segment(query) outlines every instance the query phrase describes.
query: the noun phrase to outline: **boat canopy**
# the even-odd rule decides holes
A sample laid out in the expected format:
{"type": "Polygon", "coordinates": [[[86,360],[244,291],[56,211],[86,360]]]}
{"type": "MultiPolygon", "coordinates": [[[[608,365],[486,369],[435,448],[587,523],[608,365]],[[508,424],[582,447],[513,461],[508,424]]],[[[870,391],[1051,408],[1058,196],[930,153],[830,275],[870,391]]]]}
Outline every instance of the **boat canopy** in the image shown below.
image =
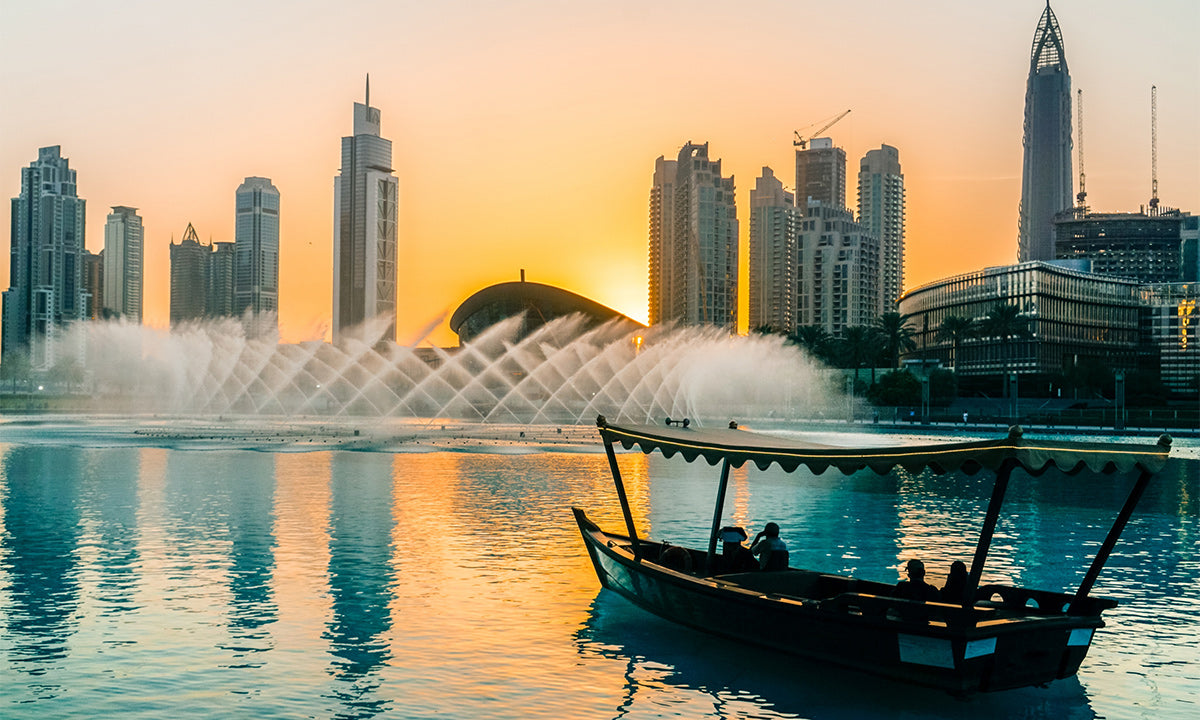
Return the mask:
{"type": "Polygon", "coordinates": [[[803,465],[817,475],[832,466],[847,475],[869,467],[878,474],[886,474],[898,466],[913,474],[928,469],[938,474],[960,471],[972,475],[983,469],[996,472],[1003,466],[1018,467],[1033,475],[1040,475],[1052,466],[1071,476],[1086,469],[1094,473],[1123,473],[1135,470],[1152,474],[1161,470],[1169,454],[1171,438],[1163,434],[1155,445],[1064,441],[1056,439],[1031,440],[1024,438],[1020,426],[1011,427],[1006,438],[968,442],[880,447],[843,447],[811,443],[796,439],[741,430],[733,422],[728,429],[701,429],[683,421],[670,421],[664,426],[620,426],[608,424],[601,415],[596,421],[605,444],[619,443],[627,450],[637,446],[645,454],[659,450],[667,459],[679,452],[689,463],[702,456],[711,466],[723,461],[739,468],[749,460],[763,471],[775,463],[789,473],[803,465]]]}

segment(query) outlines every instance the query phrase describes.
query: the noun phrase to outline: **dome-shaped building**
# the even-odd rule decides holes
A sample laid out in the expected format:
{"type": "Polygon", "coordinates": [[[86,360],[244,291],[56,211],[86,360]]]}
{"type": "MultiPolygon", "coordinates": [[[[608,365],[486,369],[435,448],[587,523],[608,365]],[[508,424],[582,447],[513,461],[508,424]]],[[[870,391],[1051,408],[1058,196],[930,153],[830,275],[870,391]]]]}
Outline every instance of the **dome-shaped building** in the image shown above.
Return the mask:
{"type": "Polygon", "coordinates": [[[576,314],[586,317],[596,325],[616,319],[643,328],[640,323],[613,309],[570,291],[546,284],[522,281],[501,283],[487,287],[473,294],[458,307],[450,318],[449,327],[458,335],[460,344],[468,342],[491,326],[507,318],[523,314],[524,320],[519,336],[523,336],[556,318],[576,314]]]}

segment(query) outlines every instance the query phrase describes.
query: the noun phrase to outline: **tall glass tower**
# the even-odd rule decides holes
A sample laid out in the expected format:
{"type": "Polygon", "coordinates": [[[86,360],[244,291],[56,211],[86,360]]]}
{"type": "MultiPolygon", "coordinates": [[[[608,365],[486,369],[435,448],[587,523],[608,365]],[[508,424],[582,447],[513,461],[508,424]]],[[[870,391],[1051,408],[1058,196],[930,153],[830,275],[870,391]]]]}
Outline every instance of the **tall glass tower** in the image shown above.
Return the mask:
{"type": "Polygon", "coordinates": [[[1071,122],[1071,85],[1060,28],[1048,1],[1034,35],[1027,86],[1024,121],[1024,155],[1019,225],[1019,262],[1055,259],[1053,218],[1055,214],[1072,206],[1074,199],[1073,186],[1071,122]]]}
{"type": "Polygon", "coordinates": [[[278,312],[279,245],[280,229],[280,193],[267,177],[247,177],[236,191],[236,205],[234,283],[234,309],[236,314],[241,315],[250,309],[255,315],[278,312]]]}
{"type": "Polygon", "coordinates": [[[341,342],[344,332],[373,317],[386,316],[391,318],[391,326],[383,338],[394,340],[397,290],[397,225],[398,179],[391,168],[392,154],[391,141],[381,137],[381,117],[379,109],[369,106],[369,75],[364,103],[354,103],[353,136],[343,137],[340,173],[334,181],[333,338],[335,343],[341,342]]]}
{"type": "Polygon", "coordinates": [[[125,206],[113,206],[105,227],[103,306],[108,316],[125,318],[134,323],[141,323],[143,312],[143,252],[144,234],[142,218],[137,214],[137,209],[125,206]]]}
{"type": "Polygon", "coordinates": [[[31,366],[37,370],[54,364],[52,339],[64,323],[86,318],[88,304],[84,278],[85,232],[85,200],[77,196],[76,171],[70,168],[68,159],[61,156],[60,145],[39,148],[38,159],[22,170],[20,196],[12,199],[10,261],[10,288],[3,293],[2,355],[6,358],[15,352],[27,353],[31,366]]]}

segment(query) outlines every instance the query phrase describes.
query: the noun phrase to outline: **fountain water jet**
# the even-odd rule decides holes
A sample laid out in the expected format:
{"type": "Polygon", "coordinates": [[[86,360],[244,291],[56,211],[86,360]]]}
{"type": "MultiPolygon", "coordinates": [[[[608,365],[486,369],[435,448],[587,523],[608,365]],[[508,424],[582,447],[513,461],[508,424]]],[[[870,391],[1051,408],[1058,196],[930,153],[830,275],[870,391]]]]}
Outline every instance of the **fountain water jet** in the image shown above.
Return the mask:
{"type": "Polygon", "coordinates": [[[63,336],[64,347],[80,354],[89,373],[85,385],[99,401],[136,411],[174,414],[350,416],[442,418],[494,423],[590,423],[599,413],[621,421],[656,422],[669,415],[723,423],[731,419],[802,419],[837,413],[846,401],[825,388],[819,364],[778,336],[735,337],[715,328],[632,328],[617,321],[592,327],[580,316],[556,319],[519,338],[520,317],[500,321],[462,348],[424,348],[400,345],[382,339],[390,324],[385,317],[369,323],[338,347],[317,340],[283,345],[273,338],[247,337],[239,320],[217,320],[165,331],[117,321],[78,323],[63,336]]]}

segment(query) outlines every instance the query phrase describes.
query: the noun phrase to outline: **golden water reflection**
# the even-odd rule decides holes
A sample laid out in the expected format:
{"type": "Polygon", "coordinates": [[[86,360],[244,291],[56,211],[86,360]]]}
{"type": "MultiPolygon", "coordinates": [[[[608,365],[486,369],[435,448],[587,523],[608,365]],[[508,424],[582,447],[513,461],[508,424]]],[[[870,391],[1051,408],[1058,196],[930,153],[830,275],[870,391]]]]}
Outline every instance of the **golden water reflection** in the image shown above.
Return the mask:
{"type": "MultiPolygon", "coordinates": [[[[0,659],[0,680],[21,708],[41,708],[43,715],[122,713],[126,717],[162,717],[164,708],[183,702],[231,715],[551,717],[605,717],[648,705],[699,717],[797,715],[825,680],[789,691],[779,682],[752,682],[718,660],[732,648],[649,618],[619,598],[600,592],[569,507],[580,506],[604,528],[625,528],[604,454],[567,454],[176,451],[154,448],[50,448],[10,445],[0,453],[0,659]]],[[[925,558],[933,575],[972,548],[990,488],[990,478],[788,474],[745,467],[731,474],[723,520],[753,532],[768,520],[780,521],[795,564],[892,581],[909,555],[925,558]]],[[[1081,677],[1116,694],[1103,673],[1136,676],[1139,641],[1167,659],[1186,653],[1196,629],[1200,570],[1186,549],[1195,545],[1199,463],[1177,464],[1165,471],[1100,583],[1105,592],[1132,600],[1113,615],[1117,644],[1081,677]],[[1141,562],[1153,562],[1162,576],[1147,577],[1141,562]]],[[[1073,479],[1036,482],[1015,476],[1010,492],[1013,513],[1002,520],[986,578],[1070,585],[1078,576],[1055,560],[1056,552],[1082,562],[1129,488],[1126,479],[1093,480],[1082,494],[1073,479]]],[[[638,532],[678,543],[705,544],[720,468],[624,452],[618,457],[638,532]]],[[[1155,677],[1176,696],[1193,678],[1169,663],[1155,677]]],[[[1048,706],[1072,715],[1089,709],[1069,692],[1048,706]]],[[[867,700],[825,709],[824,718],[877,707],[867,700]]]]}

